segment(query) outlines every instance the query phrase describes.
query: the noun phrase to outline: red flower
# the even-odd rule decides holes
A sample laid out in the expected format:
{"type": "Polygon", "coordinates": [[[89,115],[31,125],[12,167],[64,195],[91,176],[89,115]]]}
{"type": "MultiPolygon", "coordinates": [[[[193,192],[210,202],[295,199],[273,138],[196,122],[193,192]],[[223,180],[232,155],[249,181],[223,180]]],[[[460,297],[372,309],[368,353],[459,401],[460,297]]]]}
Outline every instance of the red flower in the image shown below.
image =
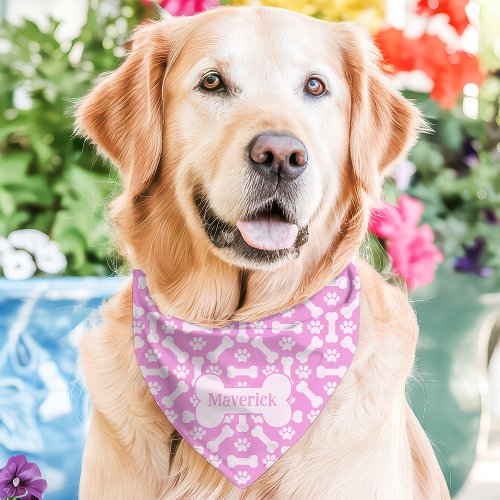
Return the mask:
{"type": "Polygon", "coordinates": [[[422,15],[431,16],[437,14],[446,14],[449,18],[449,24],[454,27],[458,34],[461,36],[469,24],[469,20],[466,13],[465,8],[469,0],[419,0],[417,7],[417,13],[422,15]]]}
{"type": "Polygon", "coordinates": [[[406,38],[401,30],[394,28],[388,28],[378,33],[376,41],[384,57],[386,63],[393,67],[397,71],[407,71],[420,70],[424,72],[433,80],[434,84],[431,94],[432,98],[438,101],[443,108],[447,109],[452,108],[466,83],[475,83],[480,86],[484,78],[484,74],[480,71],[478,58],[463,51],[450,51],[439,37],[425,33],[421,37],[414,39],[406,38]]]}

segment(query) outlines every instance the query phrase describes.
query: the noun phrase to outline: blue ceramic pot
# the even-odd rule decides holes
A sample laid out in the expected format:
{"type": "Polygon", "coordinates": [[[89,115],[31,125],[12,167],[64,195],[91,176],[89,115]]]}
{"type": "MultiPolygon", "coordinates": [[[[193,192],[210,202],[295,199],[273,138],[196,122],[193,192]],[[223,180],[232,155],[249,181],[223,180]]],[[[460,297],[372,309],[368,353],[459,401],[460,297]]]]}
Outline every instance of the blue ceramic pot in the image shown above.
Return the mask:
{"type": "Polygon", "coordinates": [[[4,466],[10,456],[18,454],[25,454],[29,461],[37,463],[48,484],[46,500],[65,500],[77,498],[84,434],[84,418],[89,410],[77,366],[77,326],[109,296],[117,290],[123,280],[115,278],[38,278],[20,282],[14,282],[0,279],[0,467],[4,466]]]}

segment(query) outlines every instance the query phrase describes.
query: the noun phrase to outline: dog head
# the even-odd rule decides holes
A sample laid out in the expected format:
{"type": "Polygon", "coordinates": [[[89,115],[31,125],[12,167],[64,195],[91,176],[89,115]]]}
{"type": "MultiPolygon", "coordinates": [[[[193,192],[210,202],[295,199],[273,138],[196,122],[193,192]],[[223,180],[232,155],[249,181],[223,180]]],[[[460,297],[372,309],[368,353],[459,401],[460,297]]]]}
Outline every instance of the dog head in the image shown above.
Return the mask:
{"type": "Polygon", "coordinates": [[[358,244],[366,227],[366,217],[371,201],[379,199],[382,179],[390,167],[412,144],[419,118],[418,111],[395,90],[380,69],[378,52],[363,31],[348,23],[329,23],[280,9],[224,7],[188,18],[172,18],[139,26],[133,36],[130,54],[122,65],[96,85],[78,109],[78,127],[121,169],[125,187],[115,207],[121,232],[135,262],[144,267],[152,252],[163,251],[163,258],[190,260],[209,253],[224,262],[246,269],[276,269],[302,254],[319,256],[326,253],[349,232],[348,226],[357,218],[356,235],[350,234],[352,246],[358,244]]]}

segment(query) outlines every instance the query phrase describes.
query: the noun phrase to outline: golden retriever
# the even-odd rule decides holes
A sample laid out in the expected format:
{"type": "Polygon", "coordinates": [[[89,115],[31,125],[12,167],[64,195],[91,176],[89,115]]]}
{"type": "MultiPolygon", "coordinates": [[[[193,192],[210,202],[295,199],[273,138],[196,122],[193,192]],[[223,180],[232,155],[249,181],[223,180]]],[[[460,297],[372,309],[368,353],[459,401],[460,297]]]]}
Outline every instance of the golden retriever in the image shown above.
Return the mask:
{"type": "MultiPolygon", "coordinates": [[[[166,19],[139,26],[133,34],[129,56],[119,68],[102,79],[83,100],[77,112],[78,131],[87,136],[119,167],[125,187],[111,207],[120,247],[129,264],[146,272],[149,288],[161,310],[206,327],[222,326],[231,321],[252,321],[283,310],[310,297],[341,272],[357,254],[366,232],[370,208],[379,200],[382,180],[391,165],[413,145],[421,119],[418,110],[398,93],[380,69],[380,55],[366,34],[351,23],[330,23],[280,9],[263,7],[222,7],[191,17],[166,19]],[[293,221],[299,230],[280,247],[267,248],[239,230],[238,221],[262,211],[282,221],[293,221]],[[271,180],[257,172],[267,143],[255,154],[250,144],[260,136],[288,138],[275,147],[293,148],[291,164],[280,166],[271,180]]],[[[127,286],[102,307],[102,325],[86,333],[80,344],[80,357],[92,406],[80,486],[81,499],[373,499],[449,499],[448,490],[428,439],[405,400],[405,383],[412,369],[419,327],[406,295],[383,280],[369,265],[357,259],[362,288],[359,344],[354,361],[333,397],[303,437],[247,490],[238,489],[183,440],[162,413],[148,389],[136,361],[131,323],[131,286],[127,286]]]]}

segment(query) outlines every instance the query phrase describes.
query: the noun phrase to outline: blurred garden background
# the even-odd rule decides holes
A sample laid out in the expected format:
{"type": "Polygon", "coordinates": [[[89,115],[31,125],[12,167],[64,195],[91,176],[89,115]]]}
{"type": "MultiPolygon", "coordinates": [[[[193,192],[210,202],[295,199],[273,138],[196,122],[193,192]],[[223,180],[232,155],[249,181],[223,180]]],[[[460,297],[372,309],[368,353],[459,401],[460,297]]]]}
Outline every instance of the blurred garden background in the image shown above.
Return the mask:
{"type": "MultiPolygon", "coordinates": [[[[382,53],[386,71],[394,75],[399,89],[420,107],[429,127],[407,158],[398,164],[385,185],[385,202],[374,216],[363,252],[381,272],[408,284],[422,330],[415,374],[408,387],[408,399],[432,440],[452,493],[462,500],[500,498],[500,182],[500,1],[489,0],[222,0],[223,4],[259,4],[283,7],[332,21],[356,21],[369,29],[382,53]]],[[[77,325],[121,284],[122,261],[113,248],[105,215],[107,204],[119,190],[119,180],[111,165],[73,132],[72,108],[100,73],[117,68],[125,55],[124,45],[133,26],[145,18],[157,17],[160,6],[174,15],[188,15],[220,5],[219,0],[44,0],[0,0],[0,277],[0,365],[0,468],[10,456],[22,453],[38,464],[48,484],[46,499],[76,498],[87,403],[76,366],[77,325]]]]}

